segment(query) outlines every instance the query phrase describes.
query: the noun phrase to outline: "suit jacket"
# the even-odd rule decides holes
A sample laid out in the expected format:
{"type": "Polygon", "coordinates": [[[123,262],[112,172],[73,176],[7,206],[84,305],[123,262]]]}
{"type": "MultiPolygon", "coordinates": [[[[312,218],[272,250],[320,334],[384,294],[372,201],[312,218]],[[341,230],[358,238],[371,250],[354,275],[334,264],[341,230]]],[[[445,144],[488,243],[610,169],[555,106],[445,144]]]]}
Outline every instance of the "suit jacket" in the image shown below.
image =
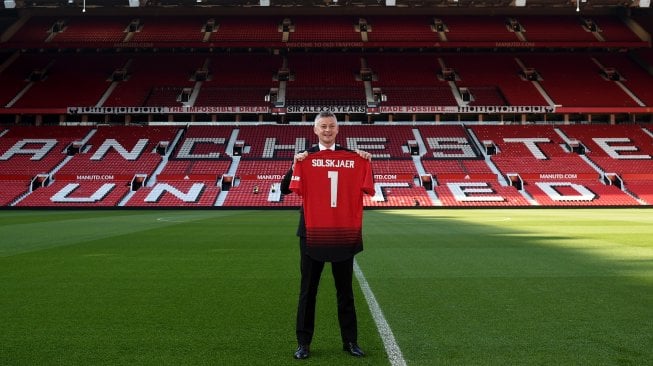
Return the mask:
{"type": "MultiPolygon", "coordinates": [[[[280,187],[281,193],[285,195],[293,192],[289,189],[293,173],[292,164],[291,167],[287,172],[282,179],[280,187]]],[[[300,216],[299,225],[297,231],[297,236],[302,237],[306,237],[306,231],[304,218],[303,207],[300,207],[300,216]]],[[[316,145],[306,150],[310,153],[316,152],[320,151],[318,145],[316,145]]],[[[344,150],[351,151],[351,150],[336,145],[334,150],[344,150]]],[[[304,249],[302,247],[302,252],[304,249]]]]}

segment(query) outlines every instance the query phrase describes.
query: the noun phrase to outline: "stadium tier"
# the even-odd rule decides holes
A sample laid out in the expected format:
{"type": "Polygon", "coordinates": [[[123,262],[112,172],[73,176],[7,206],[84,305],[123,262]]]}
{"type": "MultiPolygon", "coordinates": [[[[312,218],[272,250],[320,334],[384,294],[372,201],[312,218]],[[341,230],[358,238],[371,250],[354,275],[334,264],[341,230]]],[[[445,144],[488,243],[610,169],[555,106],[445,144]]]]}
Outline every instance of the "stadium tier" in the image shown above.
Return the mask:
{"type": "Polygon", "coordinates": [[[505,45],[516,45],[526,41],[530,46],[549,47],[641,47],[647,45],[630,25],[615,15],[586,17],[574,15],[523,15],[515,16],[493,15],[438,15],[435,10],[431,15],[364,15],[322,15],[228,16],[223,14],[174,16],[159,15],[113,16],[35,16],[28,19],[18,32],[8,39],[9,45],[16,48],[141,47],[297,47],[348,46],[373,47],[495,47],[505,45]]]}
{"type": "Polygon", "coordinates": [[[426,121],[517,120],[525,122],[543,118],[566,122],[582,120],[643,122],[651,116],[653,72],[646,18],[617,12],[567,15],[505,13],[464,15],[450,14],[365,14],[363,9],[360,14],[307,14],[299,13],[255,15],[231,14],[167,14],[163,13],[74,15],[63,11],[60,16],[25,13],[3,32],[0,48],[4,57],[1,67],[0,116],[6,121],[32,122],[72,119],[78,122],[147,122],[157,119],[173,121],[239,121],[248,120],[285,123],[304,119],[303,114],[326,108],[349,114],[352,121],[371,122],[377,119],[426,121]]]}
{"type": "Polygon", "coordinates": [[[3,87],[0,91],[0,114],[18,119],[35,115],[58,120],[72,118],[81,121],[103,122],[132,119],[209,120],[302,121],[302,115],[325,108],[350,114],[352,120],[373,121],[378,113],[392,120],[491,120],[503,122],[507,119],[526,121],[537,117],[565,121],[581,118],[610,122],[646,118],[653,102],[653,76],[638,54],[607,52],[580,53],[540,52],[503,54],[499,53],[352,53],[313,52],[272,55],[257,53],[227,53],[216,55],[197,53],[120,53],[18,53],[4,62],[0,77],[3,87]]]}
{"type": "MultiPolygon", "coordinates": [[[[294,195],[282,196],[278,184],[291,163],[293,155],[316,143],[308,122],[301,125],[144,126],[58,127],[8,127],[0,131],[0,184],[2,188],[1,204],[7,207],[117,207],[126,206],[283,207],[300,205],[300,198],[294,195]]],[[[638,125],[433,125],[382,124],[360,125],[342,123],[339,143],[348,148],[372,152],[376,193],[364,199],[367,207],[446,206],[614,206],[651,205],[653,179],[653,133],[646,126],[638,125]]]]}
{"type": "Polygon", "coordinates": [[[630,94],[619,86],[617,80],[613,80],[603,74],[601,66],[589,56],[584,54],[525,54],[520,57],[525,66],[536,70],[541,78],[539,82],[555,104],[567,107],[577,107],[581,106],[594,107],[612,106],[617,107],[634,107],[638,106],[637,100],[630,94]],[[573,88],[568,86],[573,83],[573,88]],[[602,91],[597,94],[597,90],[602,91]]]}
{"type": "Polygon", "coordinates": [[[298,206],[301,198],[281,195],[278,184],[294,155],[315,143],[310,121],[321,110],[334,111],[343,125],[338,136],[341,146],[372,152],[376,192],[364,200],[367,207],[446,206],[614,206],[651,205],[652,160],[653,56],[651,49],[652,17],[632,9],[593,6],[591,11],[533,11],[538,5],[521,7],[506,0],[488,13],[484,7],[453,12],[449,6],[427,6],[421,11],[391,11],[367,6],[335,12],[327,3],[309,11],[272,6],[274,11],[214,8],[214,4],[198,3],[176,9],[147,3],[139,9],[99,8],[82,15],[60,8],[55,11],[34,10],[29,3],[5,19],[0,40],[0,178],[0,205],[5,207],[130,206],[277,207],[298,206]]]}

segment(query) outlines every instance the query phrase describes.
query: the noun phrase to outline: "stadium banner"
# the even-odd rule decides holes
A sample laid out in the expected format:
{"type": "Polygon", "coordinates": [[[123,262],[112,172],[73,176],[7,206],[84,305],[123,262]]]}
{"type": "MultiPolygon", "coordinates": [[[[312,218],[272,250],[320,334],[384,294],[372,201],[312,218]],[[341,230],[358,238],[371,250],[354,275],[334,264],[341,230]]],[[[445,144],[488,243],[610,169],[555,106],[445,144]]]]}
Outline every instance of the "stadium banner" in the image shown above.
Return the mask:
{"type": "Polygon", "coordinates": [[[622,173],[620,178],[627,180],[653,180],[653,173],[622,173]]]}
{"type": "Polygon", "coordinates": [[[373,177],[375,181],[411,181],[415,178],[413,174],[374,174],[373,177]]]}
{"type": "Polygon", "coordinates": [[[238,177],[242,180],[261,180],[270,181],[268,180],[281,181],[283,177],[283,176],[279,174],[245,174],[238,177]]]}
{"type": "Polygon", "coordinates": [[[598,173],[527,173],[519,175],[524,180],[588,180],[597,180],[599,177],[598,173]]]}
{"type": "Polygon", "coordinates": [[[27,115],[50,115],[67,114],[67,108],[0,108],[0,114],[5,115],[9,114],[10,115],[22,114],[27,115]]]}
{"type": "MultiPolygon", "coordinates": [[[[560,47],[567,48],[633,48],[650,47],[649,43],[645,41],[598,41],[594,42],[582,41],[474,41],[452,41],[440,42],[418,41],[378,41],[356,42],[318,41],[290,41],[282,44],[281,47],[288,48],[388,48],[416,48],[420,47],[437,48],[459,48],[463,49],[468,48],[500,48],[511,49],[520,48],[524,49],[560,47]]],[[[253,47],[251,43],[246,46],[253,47]]],[[[206,44],[199,47],[206,47],[206,44]]],[[[261,47],[260,43],[257,47],[261,47]]]]}
{"type": "MultiPolygon", "coordinates": [[[[297,114],[310,113],[318,113],[324,111],[330,111],[336,113],[359,113],[364,114],[369,112],[367,107],[363,105],[326,105],[322,106],[308,105],[306,106],[290,106],[283,108],[274,108],[267,106],[202,106],[192,107],[188,106],[134,107],[68,107],[64,109],[40,109],[36,108],[22,109],[0,108],[0,114],[13,114],[17,113],[30,114],[58,114],[65,113],[71,115],[104,115],[113,114],[118,115],[133,114],[239,114],[250,113],[254,114],[285,113],[297,114]]],[[[653,107],[580,107],[542,106],[504,106],[385,106],[373,107],[372,112],[377,113],[404,113],[417,114],[421,113],[452,114],[487,114],[520,113],[551,114],[556,113],[593,113],[602,114],[625,113],[653,113],[653,107]]]]}
{"type": "Polygon", "coordinates": [[[157,174],[157,181],[161,182],[176,181],[201,181],[216,182],[220,179],[220,175],[214,174],[157,174]]]}
{"type": "Polygon", "coordinates": [[[291,114],[318,113],[328,111],[335,113],[367,113],[367,107],[364,105],[325,105],[321,106],[317,105],[295,105],[286,107],[286,113],[291,114]]]}
{"type": "Polygon", "coordinates": [[[559,106],[555,109],[557,113],[591,113],[602,114],[625,113],[649,113],[653,112],[653,107],[565,107],[559,106]]]}
{"type": "Polygon", "coordinates": [[[32,180],[31,179],[35,177],[33,175],[25,174],[4,174],[0,175],[0,181],[20,181],[20,182],[32,180]]]}
{"type": "Polygon", "coordinates": [[[545,106],[462,106],[380,106],[378,110],[382,113],[434,113],[457,114],[499,113],[556,113],[556,106],[545,106]]]}
{"type": "Polygon", "coordinates": [[[67,113],[71,115],[92,114],[181,114],[223,114],[246,113],[270,113],[270,108],[266,106],[199,106],[195,107],[185,106],[174,107],[168,106],[163,107],[67,107],[67,113]]]}
{"type": "Polygon", "coordinates": [[[491,173],[438,173],[433,176],[437,179],[445,181],[446,180],[496,180],[498,175],[491,173]]]}
{"type": "Polygon", "coordinates": [[[100,48],[115,49],[134,49],[164,47],[169,48],[187,48],[208,49],[219,47],[258,48],[262,47],[269,48],[334,48],[338,49],[347,48],[359,49],[364,48],[415,48],[419,47],[438,48],[498,48],[509,49],[554,48],[578,48],[582,49],[601,48],[643,48],[651,47],[647,41],[584,41],[449,41],[443,42],[421,41],[291,41],[286,42],[278,41],[250,41],[246,40],[201,42],[165,40],[156,42],[116,42],[110,41],[106,42],[98,41],[91,42],[81,41],[54,41],[45,43],[28,41],[12,42],[11,46],[15,48],[56,49],[96,49],[100,48]]]}
{"type": "Polygon", "coordinates": [[[131,181],[134,175],[127,175],[105,174],[55,174],[54,179],[60,181],[113,181],[111,182],[120,181],[131,181]]]}
{"type": "MultiPolygon", "coordinates": [[[[414,174],[374,174],[374,180],[379,181],[379,180],[386,181],[404,181],[408,180],[412,181],[414,178],[414,174]]],[[[279,181],[284,177],[279,174],[245,174],[238,177],[242,180],[270,180],[279,181]]],[[[496,177],[493,174],[492,177],[496,177]]]]}

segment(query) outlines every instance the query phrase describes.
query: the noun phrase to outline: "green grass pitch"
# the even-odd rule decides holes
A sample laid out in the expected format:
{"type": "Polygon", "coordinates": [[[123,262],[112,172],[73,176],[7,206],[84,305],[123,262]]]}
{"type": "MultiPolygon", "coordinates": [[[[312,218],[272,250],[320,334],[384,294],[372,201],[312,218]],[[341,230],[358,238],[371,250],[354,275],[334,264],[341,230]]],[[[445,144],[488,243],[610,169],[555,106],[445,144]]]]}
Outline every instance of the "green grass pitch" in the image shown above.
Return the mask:
{"type": "MultiPolygon", "coordinates": [[[[324,270],[318,301],[317,329],[309,360],[292,360],[295,344],[294,323],[299,277],[298,242],[295,233],[299,213],[292,210],[46,210],[40,211],[0,210],[0,365],[330,365],[391,365],[362,289],[355,283],[359,325],[359,342],[368,355],[358,360],[342,352],[336,318],[334,289],[329,267],[324,270]]],[[[431,209],[427,210],[369,210],[365,212],[365,250],[356,259],[408,365],[653,365],[653,209],[431,209]]]]}

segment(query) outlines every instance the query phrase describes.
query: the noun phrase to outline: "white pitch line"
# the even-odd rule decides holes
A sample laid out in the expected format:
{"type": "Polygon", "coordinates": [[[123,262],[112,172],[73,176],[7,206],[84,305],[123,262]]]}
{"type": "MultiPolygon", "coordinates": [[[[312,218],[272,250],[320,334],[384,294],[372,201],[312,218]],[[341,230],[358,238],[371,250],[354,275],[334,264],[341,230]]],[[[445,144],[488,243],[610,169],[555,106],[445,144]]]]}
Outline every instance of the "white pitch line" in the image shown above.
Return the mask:
{"type": "Polygon", "coordinates": [[[356,260],[354,260],[354,272],[362,290],[384,345],[389,360],[392,366],[406,366],[406,362],[400,348],[396,341],[393,333],[366,279],[356,260]]]}

